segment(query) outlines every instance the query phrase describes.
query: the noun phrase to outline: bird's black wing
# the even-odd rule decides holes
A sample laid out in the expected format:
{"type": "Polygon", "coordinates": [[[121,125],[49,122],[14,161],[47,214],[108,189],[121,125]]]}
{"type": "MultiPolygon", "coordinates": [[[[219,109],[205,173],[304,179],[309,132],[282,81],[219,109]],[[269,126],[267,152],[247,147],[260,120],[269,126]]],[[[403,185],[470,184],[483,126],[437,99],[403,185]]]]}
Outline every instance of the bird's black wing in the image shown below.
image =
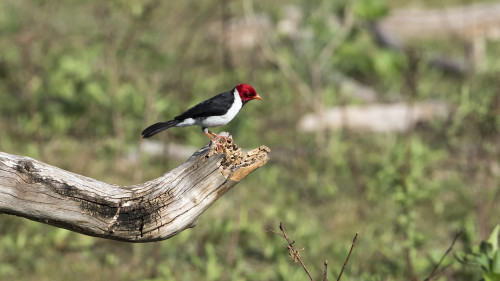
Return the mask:
{"type": "Polygon", "coordinates": [[[175,118],[175,120],[183,120],[189,118],[199,118],[224,115],[232,105],[234,102],[234,97],[233,90],[229,92],[225,92],[215,96],[194,106],[175,118]]]}

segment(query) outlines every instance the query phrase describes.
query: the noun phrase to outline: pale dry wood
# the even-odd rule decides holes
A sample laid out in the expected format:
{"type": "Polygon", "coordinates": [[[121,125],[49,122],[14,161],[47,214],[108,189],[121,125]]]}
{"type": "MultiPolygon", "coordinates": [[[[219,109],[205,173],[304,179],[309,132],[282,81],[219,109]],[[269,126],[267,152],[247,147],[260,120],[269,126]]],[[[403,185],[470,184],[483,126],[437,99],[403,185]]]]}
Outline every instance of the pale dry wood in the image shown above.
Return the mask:
{"type": "Polygon", "coordinates": [[[395,34],[400,38],[405,38],[407,39],[452,36],[467,39],[473,38],[478,36],[498,40],[500,37],[500,3],[496,2],[488,2],[484,3],[476,3],[468,5],[433,9],[406,8],[392,10],[388,16],[380,22],[381,27],[390,34],[395,34]]]}
{"type": "Polygon", "coordinates": [[[269,158],[269,148],[262,146],[245,154],[231,141],[224,147],[224,153],[215,153],[213,147],[208,145],[195,153],[185,163],[157,178],[147,182],[130,186],[120,186],[106,183],[87,177],[66,171],[28,157],[18,156],[0,152],[0,212],[19,216],[88,235],[130,242],[144,242],[164,240],[188,228],[195,226],[200,215],[219,198],[250,173],[267,162],[269,158]]]}

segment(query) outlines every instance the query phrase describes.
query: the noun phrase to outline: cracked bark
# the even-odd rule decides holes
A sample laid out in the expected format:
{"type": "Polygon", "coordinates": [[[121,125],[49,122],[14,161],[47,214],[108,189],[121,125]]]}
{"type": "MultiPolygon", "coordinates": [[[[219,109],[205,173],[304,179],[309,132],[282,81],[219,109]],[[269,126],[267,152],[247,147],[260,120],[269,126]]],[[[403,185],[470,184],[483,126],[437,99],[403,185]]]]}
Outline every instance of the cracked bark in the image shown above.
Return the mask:
{"type": "Polygon", "coordinates": [[[0,152],[0,213],[12,214],[51,225],[64,228],[88,235],[130,242],[147,242],[167,239],[188,228],[194,227],[202,213],[243,178],[268,161],[270,149],[264,146],[244,153],[231,141],[224,147],[224,153],[216,154],[211,144],[194,153],[185,163],[153,180],[130,186],[120,186],[106,183],[87,177],[66,171],[28,157],[18,156],[0,152]]]}

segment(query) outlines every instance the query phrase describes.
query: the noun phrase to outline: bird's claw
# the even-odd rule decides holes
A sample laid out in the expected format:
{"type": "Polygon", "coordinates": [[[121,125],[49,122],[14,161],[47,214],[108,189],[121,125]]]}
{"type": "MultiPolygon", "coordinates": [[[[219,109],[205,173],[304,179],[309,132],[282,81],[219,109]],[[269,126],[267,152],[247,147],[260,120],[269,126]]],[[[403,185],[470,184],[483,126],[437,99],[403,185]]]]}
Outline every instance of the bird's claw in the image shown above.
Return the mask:
{"type": "Polygon", "coordinates": [[[209,131],[204,133],[216,144],[216,149],[215,149],[217,153],[221,153],[225,152],[225,147],[228,142],[230,138],[228,137],[219,135],[209,131]]]}
{"type": "Polygon", "coordinates": [[[226,149],[225,148],[229,138],[225,136],[216,135],[214,134],[216,146],[216,151],[217,153],[221,153],[225,152],[226,149]]]}
{"type": "Polygon", "coordinates": [[[209,131],[209,137],[213,140],[216,145],[216,149],[215,149],[217,153],[222,153],[225,151],[225,147],[228,142],[229,138],[228,137],[219,135],[209,131]]]}

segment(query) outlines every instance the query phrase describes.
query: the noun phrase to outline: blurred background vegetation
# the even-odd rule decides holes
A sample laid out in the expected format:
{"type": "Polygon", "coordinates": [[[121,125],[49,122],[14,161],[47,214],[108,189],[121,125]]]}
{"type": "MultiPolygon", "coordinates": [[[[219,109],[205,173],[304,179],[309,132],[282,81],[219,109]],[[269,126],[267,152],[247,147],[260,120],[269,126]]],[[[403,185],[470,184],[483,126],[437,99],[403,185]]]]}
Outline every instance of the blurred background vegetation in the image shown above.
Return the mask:
{"type": "Polygon", "coordinates": [[[281,238],[269,232],[283,221],[301,253],[312,274],[320,278],[323,260],[329,260],[329,278],[337,277],[356,231],[361,235],[342,280],[422,280],[430,274],[458,231],[464,231],[452,250],[463,258],[447,255],[437,280],[497,280],[500,269],[497,232],[486,242],[499,220],[500,201],[500,60],[498,39],[482,34],[401,38],[377,25],[399,8],[431,9],[476,4],[482,1],[430,1],[362,0],[358,1],[236,0],[203,1],[115,0],[106,1],[2,0],[0,4],[0,149],[4,152],[29,156],[71,171],[111,183],[129,185],[149,180],[184,162],[187,156],[173,157],[164,144],[182,145],[188,151],[204,146],[209,141],[198,128],[172,129],[147,142],[140,139],[140,131],[151,123],[178,115],[185,108],[243,82],[252,84],[264,100],[247,105],[232,123],[218,130],[230,131],[238,145],[247,149],[267,144],[272,150],[271,161],[245,179],[203,214],[197,227],[160,243],[130,244],[89,237],[8,215],[0,215],[0,280],[308,280],[300,266],[291,263],[281,238]],[[440,103],[439,118],[426,118],[422,123],[409,117],[408,127],[382,132],[350,126],[347,120],[335,128],[310,129],[297,126],[307,113],[322,119],[331,108],[344,110],[376,104],[404,104],[406,113],[427,102],[440,103]],[[161,148],[159,153],[147,149],[149,143],[161,148]]]}

